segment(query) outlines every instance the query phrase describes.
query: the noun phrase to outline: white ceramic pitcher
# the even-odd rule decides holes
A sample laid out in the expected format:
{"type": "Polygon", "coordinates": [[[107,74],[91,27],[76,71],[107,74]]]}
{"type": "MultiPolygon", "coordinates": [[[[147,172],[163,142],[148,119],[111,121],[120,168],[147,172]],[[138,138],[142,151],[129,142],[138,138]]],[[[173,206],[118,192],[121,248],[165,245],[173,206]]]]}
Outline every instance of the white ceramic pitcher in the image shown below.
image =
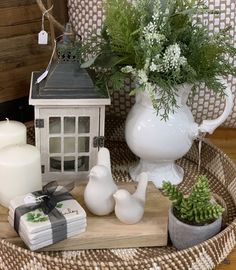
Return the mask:
{"type": "Polygon", "coordinates": [[[147,92],[141,92],[136,95],[136,101],[128,115],[126,120],[125,135],[127,144],[133,153],[141,159],[137,166],[130,168],[130,175],[134,181],[141,172],[148,172],[149,179],[152,180],[157,187],[162,187],[162,180],[168,180],[174,184],[180,183],[183,179],[184,172],[182,168],[175,164],[175,160],[181,158],[188,152],[192,145],[194,139],[198,136],[200,132],[204,132],[213,133],[215,129],[223,123],[231,112],[233,105],[233,96],[231,90],[222,78],[222,82],[226,86],[225,91],[225,98],[226,102],[224,111],[222,115],[216,119],[212,120],[205,120],[199,125],[195,122],[192,114],[189,108],[186,104],[192,86],[187,84],[179,85],[177,101],[178,108],[175,109],[175,112],[170,114],[167,121],[161,120],[160,116],[157,116],[156,112],[153,107],[151,100],[147,92]]]}

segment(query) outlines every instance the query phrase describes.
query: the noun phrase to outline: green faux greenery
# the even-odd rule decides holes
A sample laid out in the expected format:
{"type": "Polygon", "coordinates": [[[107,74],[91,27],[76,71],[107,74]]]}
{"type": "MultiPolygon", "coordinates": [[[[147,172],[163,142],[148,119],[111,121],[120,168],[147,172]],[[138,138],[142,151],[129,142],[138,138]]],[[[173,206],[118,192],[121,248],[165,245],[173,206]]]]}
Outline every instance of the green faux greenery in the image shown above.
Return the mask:
{"type": "Polygon", "coordinates": [[[38,213],[30,212],[28,213],[27,214],[27,221],[30,222],[35,223],[44,222],[48,220],[48,217],[43,215],[44,214],[38,213]]]}
{"type": "Polygon", "coordinates": [[[184,83],[193,84],[193,91],[199,83],[203,83],[215,92],[223,95],[225,86],[220,81],[218,76],[224,76],[229,74],[236,75],[236,70],[230,62],[229,57],[235,57],[236,50],[232,45],[232,38],[229,34],[230,26],[210,36],[208,29],[200,19],[202,14],[211,13],[218,17],[217,12],[209,10],[202,0],[137,0],[133,1],[125,0],[103,0],[106,19],[100,36],[92,34],[82,49],[84,59],[90,59],[82,66],[95,68],[97,72],[96,80],[98,87],[105,89],[109,85],[115,90],[120,90],[124,88],[124,81],[128,74],[136,81],[136,88],[131,90],[131,94],[145,90],[149,92],[153,105],[157,112],[163,119],[167,119],[170,112],[174,112],[176,106],[177,86],[184,83]],[[156,95],[157,86],[160,92],[156,95]]]}
{"type": "MultiPolygon", "coordinates": [[[[42,208],[39,208],[37,209],[39,212],[31,212],[27,213],[27,218],[26,218],[28,222],[37,223],[41,222],[45,222],[45,221],[49,220],[47,216],[40,212],[42,212],[43,212],[42,208]]],[[[61,202],[57,203],[56,208],[60,208],[59,209],[63,207],[63,203],[59,203],[61,202]]]]}
{"type": "Polygon", "coordinates": [[[63,207],[63,203],[57,203],[56,208],[62,208],[63,207]]]}
{"type": "Polygon", "coordinates": [[[191,192],[188,197],[185,197],[181,191],[179,191],[177,187],[169,182],[164,181],[162,186],[164,194],[168,196],[173,202],[173,212],[177,218],[187,223],[193,224],[197,224],[201,225],[210,223],[220,217],[224,211],[224,208],[211,199],[212,197],[207,177],[202,175],[198,177],[196,184],[193,187],[191,192]]]}

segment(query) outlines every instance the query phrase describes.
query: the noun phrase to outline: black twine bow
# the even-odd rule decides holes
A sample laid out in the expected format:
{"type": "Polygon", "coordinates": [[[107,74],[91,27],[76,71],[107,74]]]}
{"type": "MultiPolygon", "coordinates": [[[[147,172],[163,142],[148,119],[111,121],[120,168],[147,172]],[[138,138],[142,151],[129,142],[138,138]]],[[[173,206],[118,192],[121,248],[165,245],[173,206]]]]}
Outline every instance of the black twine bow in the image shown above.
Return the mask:
{"type": "Polygon", "coordinates": [[[61,240],[66,239],[67,235],[67,226],[65,217],[59,212],[56,208],[57,203],[63,201],[73,199],[72,195],[68,193],[75,187],[73,182],[59,189],[57,188],[59,187],[56,180],[45,185],[42,190],[31,193],[34,194],[36,198],[36,203],[26,204],[28,205],[22,205],[16,208],[14,212],[14,228],[18,234],[19,233],[20,219],[23,215],[31,211],[41,208],[44,214],[48,215],[52,228],[52,233],[53,243],[57,242],[61,240]],[[58,231],[58,227],[60,230],[58,231]],[[63,232],[61,231],[63,228],[63,232]]]}
{"type": "Polygon", "coordinates": [[[71,183],[65,186],[63,186],[60,190],[56,190],[58,189],[58,185],[56,181],[54,181],[49,183],[43,187],[42,191],[37,191],[32,193],[37,197],[35,199],[40,198],[39,206],[36,208],[42,208],[43,212],[47,215],[56,207],[57,203],[62,201],[65,200],[73,199],[73,198],[69,193],[74,187],[74,183],[71,183]]]}

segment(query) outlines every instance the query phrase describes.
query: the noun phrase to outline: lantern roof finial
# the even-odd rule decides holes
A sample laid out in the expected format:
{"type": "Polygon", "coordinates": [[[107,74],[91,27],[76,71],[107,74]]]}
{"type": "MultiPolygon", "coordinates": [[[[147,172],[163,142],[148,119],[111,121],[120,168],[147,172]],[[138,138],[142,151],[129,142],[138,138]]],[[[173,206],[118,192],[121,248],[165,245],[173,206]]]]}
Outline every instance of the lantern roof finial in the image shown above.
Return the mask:
{"type": "Polygon", "coordinates": [[[76,36],[72,28],[72,27],[71,23],[67,23],[66,26],[65,30],[62,36],[62,39],[58,42],[57,47],[57,54],[59,61],[73,61],[80,62],[81,56],[81,38],[80,36],[76,36]]]}

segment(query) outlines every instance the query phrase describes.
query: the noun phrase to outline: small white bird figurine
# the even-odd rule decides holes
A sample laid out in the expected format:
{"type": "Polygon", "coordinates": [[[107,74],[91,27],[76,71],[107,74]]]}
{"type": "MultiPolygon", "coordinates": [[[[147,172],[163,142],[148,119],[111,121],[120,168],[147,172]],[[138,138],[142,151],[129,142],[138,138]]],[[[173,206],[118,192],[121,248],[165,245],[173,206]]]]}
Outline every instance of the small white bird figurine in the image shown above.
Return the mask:
{"type": "Polygon", "coordinates": [[[115,199],[116,204],[115,205],[115,213],[117,218],[122,222],[128,224],[134,224],[139,222],[142,218],[144,213],[144,209],[146,197],[146,192],[148,181],[148,177],[147,173],[143,172],[138,176],[138,180],[139,182],[137,188],[137,190],[131,195],[127,190],[121,189],[116,192],[113,196],[115,199]]]}
{"type": "Polygon", "coordinates": [[[114,181],[111,173],[110,160],[110,155],[109,150],[105,148],[100,148],[98,155],[98,165],[94,166],[91,170],[89,176],[89,181],[85,189],[84,194],[84,200],[87,207],[93,214],[101,216],[110,214],[114,209],[115,205],[115,201],[112,195],[117,191],[117,187],[114,181]]]}

